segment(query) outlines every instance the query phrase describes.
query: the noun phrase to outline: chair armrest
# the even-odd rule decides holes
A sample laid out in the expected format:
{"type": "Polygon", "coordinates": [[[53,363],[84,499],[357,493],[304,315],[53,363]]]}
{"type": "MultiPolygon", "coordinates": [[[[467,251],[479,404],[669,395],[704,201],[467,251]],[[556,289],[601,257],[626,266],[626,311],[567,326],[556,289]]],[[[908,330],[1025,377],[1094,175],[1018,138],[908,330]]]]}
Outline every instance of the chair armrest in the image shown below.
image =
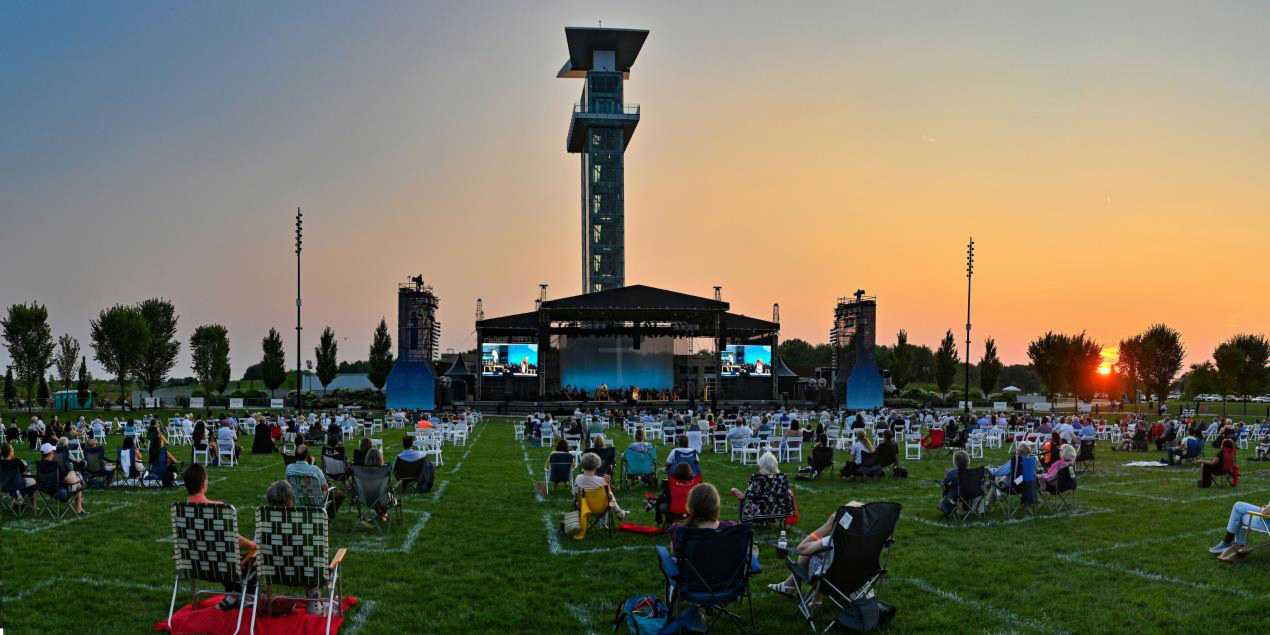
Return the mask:
{"type": "Polygon", "coordinates": [[[679,577],[680,572],[674,559],[667,548],[663,546],[657,546],[656,549],[661,567],[663,573],[667,579],[675,579],[679,577]]]}
{"type": "Polygon", "coordinates": [[[803,583],[809,582],[810,578],[807,569],[800,564],[797,559],[788,559],[785,562],[789,570],[798,582],[803,583]]]}
{"type": "Polygon", "coordinates": [[[1246,512],[1251,516],[1258,517],[1264,519],[1270,520],[1270,514],[1266,514],[1259,511],[1246,512]]]}
{"type": "Polygon", "coordinates": [[[345,548],[338,549],[329,566],[330,569],[337,569],[341,565],[343,560],[347,553],[348,549],[345,548]]]}

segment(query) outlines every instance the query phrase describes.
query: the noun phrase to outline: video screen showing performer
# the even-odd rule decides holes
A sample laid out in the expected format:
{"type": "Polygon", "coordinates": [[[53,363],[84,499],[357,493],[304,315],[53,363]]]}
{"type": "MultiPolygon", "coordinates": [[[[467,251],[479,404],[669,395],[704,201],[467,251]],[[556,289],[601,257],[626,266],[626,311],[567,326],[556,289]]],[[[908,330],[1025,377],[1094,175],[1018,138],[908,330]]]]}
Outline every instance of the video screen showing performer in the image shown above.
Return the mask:
{"type": "Polygon", "coordinates": [[[532,377],[537,375],[538,369],[538,348],[536,344],[486,343],[482,345],[482,374],[486,376],[501,376],[506,375],[532,377]]]}
{"type": "Polygon", "coordinates": [[[771,347],[766,345],[728,345],[721,353],[722,366],[720,375],[725,377],[748,376],[771,376],[771,347]]]}

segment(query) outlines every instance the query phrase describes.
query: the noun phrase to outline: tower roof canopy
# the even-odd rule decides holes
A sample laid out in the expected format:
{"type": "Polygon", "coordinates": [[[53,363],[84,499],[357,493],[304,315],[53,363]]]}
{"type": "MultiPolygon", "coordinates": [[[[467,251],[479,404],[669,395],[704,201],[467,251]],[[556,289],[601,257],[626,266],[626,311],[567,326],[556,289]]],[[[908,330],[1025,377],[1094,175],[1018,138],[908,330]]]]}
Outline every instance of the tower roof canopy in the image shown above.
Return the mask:
{"type": "Polygon", "coordinates": [[[559,78],[584,78],[586,71],[592,70],[594,50],[614,50],[616,69],[626,75],[635,61],[649,32],[648,30],[593,27],[566,27],[565,31],[569,54],[569,58],[558,73],[559,78]]]}

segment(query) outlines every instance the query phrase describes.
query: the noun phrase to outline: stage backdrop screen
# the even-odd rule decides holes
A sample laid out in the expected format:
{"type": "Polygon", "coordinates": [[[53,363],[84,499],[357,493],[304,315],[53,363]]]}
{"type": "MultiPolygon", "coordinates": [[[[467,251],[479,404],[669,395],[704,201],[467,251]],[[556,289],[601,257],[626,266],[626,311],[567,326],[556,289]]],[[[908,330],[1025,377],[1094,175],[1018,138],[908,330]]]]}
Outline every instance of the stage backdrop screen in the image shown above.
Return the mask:
{"type": "Polygon", "coordinates": [[[771,376],[771,346],[765,345],[727,345],[721,355],[722,367],[720,375],[725,377],[748,376],[771,376]]]}
{"type": "Polygon", "coordinates": [[[537,376],[538,368],[538,348],[535,344],[489,343],[482,343],[482,374],[486,376],[497,376],[508,375],[530,377],[537,376]]]}
{"type": "Polygon", "coordinates": [[[603,385],[613,390],[634,387],[642,389],[669,389],[673,387],[674,346],[672,337],[641,338],[640,348],[636,351],[631,337],[606,336],[560,337],[560,360],[561,386],[593,391],[603,385]]]}

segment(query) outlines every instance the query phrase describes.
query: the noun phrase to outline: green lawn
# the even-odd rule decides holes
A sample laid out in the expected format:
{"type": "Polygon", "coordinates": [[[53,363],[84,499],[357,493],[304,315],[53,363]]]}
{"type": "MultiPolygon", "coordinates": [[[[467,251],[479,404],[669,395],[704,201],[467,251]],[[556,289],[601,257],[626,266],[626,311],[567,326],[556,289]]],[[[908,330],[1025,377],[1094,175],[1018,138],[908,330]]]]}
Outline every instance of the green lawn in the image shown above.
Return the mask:
{"type": "MultiPolygon", "coordinates": [[[[1241,499],[1263,504],[1270,498],[1270,465],[1241,459],[1246,479],[1238,488],[1197,489],[1195,468],[1144,470],[1119,466],[1145,455],[1113,453],[1100,446],[1097,473],[1082,476],[1077,514],[1041,514],[1015,523],[997,517],[968,527],[949,527],[936,512],[939,478],[950,462],[942,451],[909,465],[909,480],[852,483],[826,478],[797,488],[804,529],[817,525],[838,505],[849,500],[893,500],[905,505],[881,597],[900,608],[891,632],[1170,632],[1255,631],[1264,626],[1270,591],[1270,548],[1261,548],[1240,565],[1220,564],[1205,550],[1220,537],[1231,503],[1241,499]]],[[[344,632],[368,633],[608,633],[615,606],[628,596],[661,593],[662,585],[650,537],[592,532],[584,542],[556,536],[551,528],[570,504],[564,492],[537,499],[530,478],[540,478],[546,451],[515,442],[510,421],[488,417],[466,448],[447,447],[434,494],[408,497],[405,518],[382,537],[359,527],[351,511],[343,510],[333,522],[333,545],[351,547],[344,569],[346,590],[362,599],[344,632]]],[[[182,497],[178,491],[90,491],[87,517],[59,524],[5,517],[0,525],[0,626],[13,633],[54,632],[142,633],[165,615],[172,577],[168,504],[182,497]]],[[[252,512],[269,482],[282,476],[281,458],[245,455],[239,468],[211,468],[211,496],[236,505],[244,534],[252,529],[252,512]]],[[[765,570],[752,584],[759,633],[797,633],[804,628],[791,601],[767,592],[765,585],[783,578],[783,569],[769,548],[759,554],[765,570]]],[[[750,470],[707,453],[703,462],[705,478],[723,490],[743,486],[750,470]]],[[[640,492],[622,492],[619,499],[637,522],[653,522],[640,504],[640,492]]],[[[401,431],[387,431],[385,447],[396,453],[401,431]]],[[[989,449],[989,463],[1001,463],[1005,451],[989,449]]],[[[737,507],[725,500],[725,517],[736,518],[737,507]]],[[[617,446],[625,447],[629,440],[617,430],[617,446]]]]}

